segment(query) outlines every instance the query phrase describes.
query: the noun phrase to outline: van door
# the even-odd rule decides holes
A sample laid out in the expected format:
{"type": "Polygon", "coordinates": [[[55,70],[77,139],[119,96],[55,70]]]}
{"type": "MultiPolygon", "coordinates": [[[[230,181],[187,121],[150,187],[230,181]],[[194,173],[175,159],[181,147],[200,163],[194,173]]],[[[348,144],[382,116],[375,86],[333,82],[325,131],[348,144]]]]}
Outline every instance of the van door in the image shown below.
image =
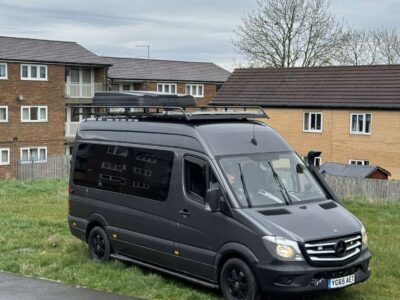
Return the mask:
{"type": "Polygon", "coordinates": [[[195,154],[185,154],[182,158],[182,196],[179,200],[178,222],[179,228],[179,255],[181,259],[179,261],[179,268],[183,271],[210,280],[214,280],[215,269],[213,264],[216,253],[224,242],[224,226],[226,216],[220,212],[210,212],[206,207],[205,202],[206,190],[217,181],[215,174],[206,158],[195,154]]]}

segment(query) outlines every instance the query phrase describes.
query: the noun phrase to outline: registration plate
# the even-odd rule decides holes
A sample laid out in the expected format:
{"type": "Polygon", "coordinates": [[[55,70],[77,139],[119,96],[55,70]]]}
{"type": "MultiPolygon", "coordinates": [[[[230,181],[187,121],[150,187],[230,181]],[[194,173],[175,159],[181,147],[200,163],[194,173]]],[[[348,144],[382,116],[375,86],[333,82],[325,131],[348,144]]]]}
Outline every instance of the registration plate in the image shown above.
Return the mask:
{"type": "Polygon", "coordinates": [[[329,279],[328,280],[328,288],[330,289],[344,287],[355,283],[355,274],[339,278],[329,279]]]}

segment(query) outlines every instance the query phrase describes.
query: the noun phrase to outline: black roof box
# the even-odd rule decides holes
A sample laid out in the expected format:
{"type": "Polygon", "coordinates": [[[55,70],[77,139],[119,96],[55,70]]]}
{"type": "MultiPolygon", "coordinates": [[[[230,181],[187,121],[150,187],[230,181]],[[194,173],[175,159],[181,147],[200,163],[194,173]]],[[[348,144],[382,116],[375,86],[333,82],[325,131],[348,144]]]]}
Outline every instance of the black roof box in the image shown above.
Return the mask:
{"type": "Polygon", "coordinates": [[[133,91],[135,92],[99,92],[95,93],[95,97],[93,99],[92,105],[97,106],[119,106],[117,107],[128,106],[132,107],[139,106],[155,106],[160,107],[164,106],[169,107],[195,107],[196,103],[194,97],[189,95],[164,94],[153,92],[133,91]]]}

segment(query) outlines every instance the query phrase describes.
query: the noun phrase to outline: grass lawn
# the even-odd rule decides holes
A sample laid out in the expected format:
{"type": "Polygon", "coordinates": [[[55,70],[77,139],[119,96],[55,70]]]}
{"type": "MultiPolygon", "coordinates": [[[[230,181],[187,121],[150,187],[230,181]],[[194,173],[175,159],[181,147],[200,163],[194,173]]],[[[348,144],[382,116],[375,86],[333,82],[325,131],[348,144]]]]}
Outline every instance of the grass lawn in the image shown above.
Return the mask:
{"type": "MultiPolygon", "coordinates": [[[[67,185],[65,181],[0,181],[0,270],[56,280],[71,284],[136,296],[148,299],[220,299],[221,295],[217,292],[199,287],[171,277],[133,266],[128,266],[116,260],[102,266],[90,260],[86,245],[72,236],[67,226],[67,185]]],[[[373,255],[372,266],[372,276],[367,282],[326,295],[310,298],[315,300],[346,299],[400,299],[400,204],[373,204],[361,199],[346,202],[346,207],[363,221],[368,231],[371,251],[373,255]]]]}

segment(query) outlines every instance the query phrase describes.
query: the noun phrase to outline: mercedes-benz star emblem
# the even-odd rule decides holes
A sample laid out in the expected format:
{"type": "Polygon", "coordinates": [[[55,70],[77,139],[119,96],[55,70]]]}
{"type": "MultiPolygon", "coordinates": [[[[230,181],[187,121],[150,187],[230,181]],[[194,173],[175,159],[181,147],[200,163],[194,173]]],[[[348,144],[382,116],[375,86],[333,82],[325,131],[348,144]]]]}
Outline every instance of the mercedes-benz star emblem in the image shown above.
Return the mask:
{"type": "Polygon", "coordinates": [[[347,248],[346,244],[343,240],[339,240],[336,244],[334,249],[337,256],[341,257],[342,256],[346,253],[347,248]]]}

